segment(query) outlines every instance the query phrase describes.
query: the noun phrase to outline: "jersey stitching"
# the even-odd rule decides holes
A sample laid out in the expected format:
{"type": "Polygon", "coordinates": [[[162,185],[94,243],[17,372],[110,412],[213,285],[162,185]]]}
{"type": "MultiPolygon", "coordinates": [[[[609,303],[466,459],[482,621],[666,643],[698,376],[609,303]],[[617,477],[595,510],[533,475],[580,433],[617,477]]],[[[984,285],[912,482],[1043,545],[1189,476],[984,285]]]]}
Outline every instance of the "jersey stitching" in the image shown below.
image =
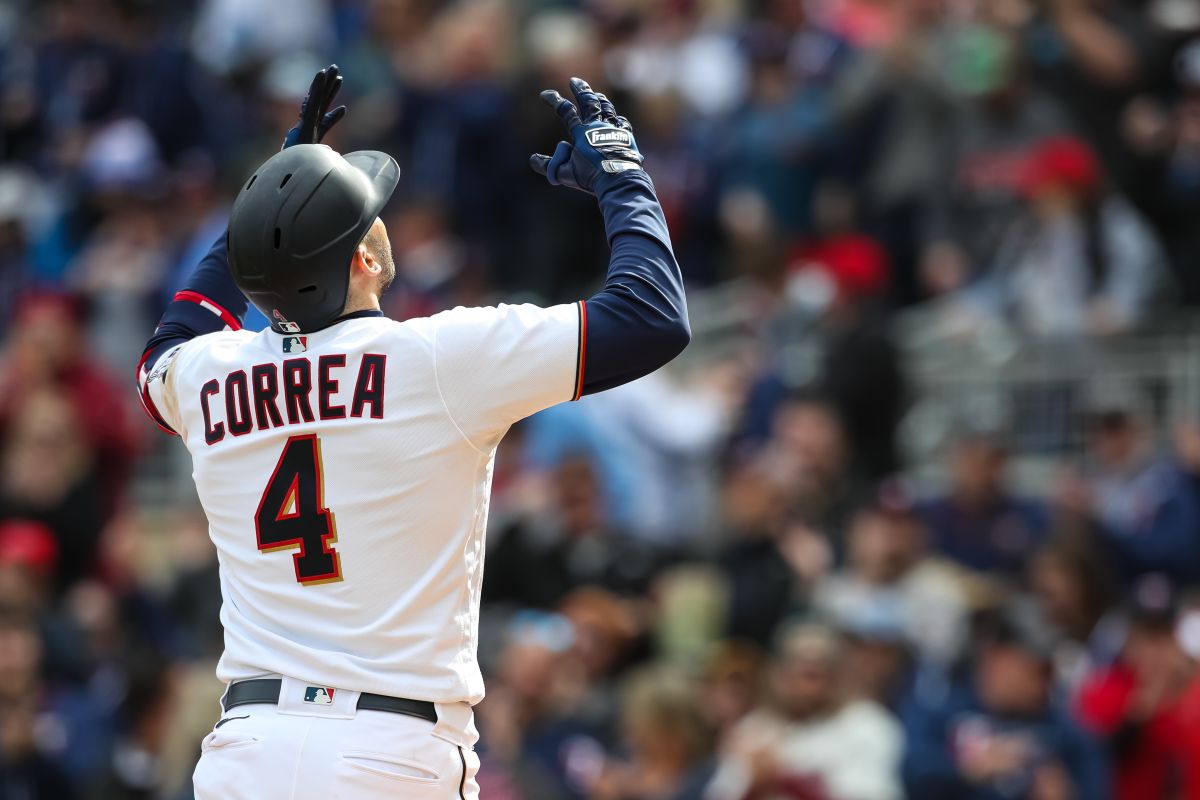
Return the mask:
{"type": "MultiPolygon", "coordinates": [[[[473,603],[474,597],[471,580],[466,580],[461,586],[458,604],[467,608],[468,616],[463,624],[459,626],[461,638],[456,661],[463,664],[462,653],[475,653],[475,648],[468,647],[472,642],[472,619],[478,619],[478,607],[473,603]]],[[[477,483],[472,490],[471,500],[472,522],[461,553],[464,561],[472,544],[476,539],[480,540],[477,556],[486,552],[485,543],[482,538],[486,533],[486,526],[481,526],[479,518],[479,508],[482,501],[480,497],[480,487],[477,483]]],[[[475,469],[476,473],[481,465],[490,457],[481,451],[477,451],[477,459],[475,469]]],[[[482,557],[475,561],[476,570],[482,572],[482,557]]]]}
{"type": "Polygon", "coordinates": [[[455,429],[466,443],[479,455],[484,455],[483,450],[476,446],[462,429],[454,418],[444,396],[440,383],[438,372],[437,347],[437,341],[439,326],[435,321],[433,327],[432,352],[432,361],[434,381],[439,398],[447,417],[455,429]]]}

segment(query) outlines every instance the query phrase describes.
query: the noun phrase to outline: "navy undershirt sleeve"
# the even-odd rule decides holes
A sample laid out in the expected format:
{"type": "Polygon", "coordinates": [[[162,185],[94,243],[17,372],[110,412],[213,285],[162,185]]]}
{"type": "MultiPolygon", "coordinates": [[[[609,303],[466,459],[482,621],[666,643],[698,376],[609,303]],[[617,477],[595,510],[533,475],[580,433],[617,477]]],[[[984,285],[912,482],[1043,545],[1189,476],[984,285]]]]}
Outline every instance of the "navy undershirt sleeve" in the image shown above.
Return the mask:
{"type": "Polygon", "coordinates": [[[582,395],[613,388],[655,371],[678,355],[689,344],[691,335],[681,274],[673,253],[666,222],[649,177],[643,170],[631,170],[603,178],[596,188],[611,252],[605,288],[585,302],[585,359],[582,365],[582,395]]]}
{"type": "Polygon", "coordinates": [[[142,364],[152,365],[160,355],[176,345],[201,335],[229,328],[236,330],[240,328],[247,312],[248,301],[235,284],[229,269],[226,240],[228,234],[223,234],[197,266],[183,288],[165,310],[153,335],[148,342],[142,358],[142,364]]]}

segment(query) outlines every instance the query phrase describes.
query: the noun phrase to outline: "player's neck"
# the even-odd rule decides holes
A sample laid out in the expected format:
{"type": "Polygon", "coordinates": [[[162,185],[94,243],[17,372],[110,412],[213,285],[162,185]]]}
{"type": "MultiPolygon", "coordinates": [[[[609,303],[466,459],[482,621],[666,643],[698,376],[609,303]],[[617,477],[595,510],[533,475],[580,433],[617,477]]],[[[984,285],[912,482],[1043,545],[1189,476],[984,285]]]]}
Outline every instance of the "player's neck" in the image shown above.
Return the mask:
{"type": "Polygon", "coordinates": [[[362,311],[373,310],[377,311],[381,309],[379,300],[379,296],[373,293],[366,293],[363,295],[349,298],[345,307],[342,313],[343,316],[349,314],[362,311]]]}

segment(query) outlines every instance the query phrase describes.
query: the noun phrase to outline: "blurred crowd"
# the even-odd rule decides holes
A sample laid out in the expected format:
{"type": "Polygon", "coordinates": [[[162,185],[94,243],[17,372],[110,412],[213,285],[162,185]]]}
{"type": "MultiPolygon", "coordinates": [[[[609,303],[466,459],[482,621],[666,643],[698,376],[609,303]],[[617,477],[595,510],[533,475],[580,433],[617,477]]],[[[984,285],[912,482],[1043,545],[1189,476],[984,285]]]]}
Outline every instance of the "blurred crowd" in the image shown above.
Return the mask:
{"type": "Polygon", "coordinates": [[[592,198],[551,188],[527,169],[528,154],[552,150],[560,126],[536,93],[583,75],[632,120],[670,224],[693,304],[694,347],[670,370],[541,414],[513,428],[497,456],[481,634],[488,697],[479,707],[482,795],[489,800],[1200,800],[1200,423],[1184,419],[1167,437],[1144,386],[1111,381],[1087,389],[1068,423],[1085,432],[1083,452],[1060,452],[1055,477],[1033,487],[1015,480],[1011,430],[1002,413],[950,420],[935,463],[912,463],[898,434],[917,391],[896,324],[918,319],[926,341],[954,347],[1006,333],[1079,353],[1137,337],[1200,303],[1200,4],[1192,0],[459,0],[6,0],[0,21],[0,799],[187,799],[199,741],[218,716],[214,663],[221,650],[217,565],[180,451],[137,411],[131,373],[159,313],[225,225],[233,188],[278,146],[315,69],[336,59],[350,111],[331,144],[393,152],[405,174],[386,216],[399,274],[384,310],[399,319],[507,299],[553,302],[583,298],[601,282],[608,251],[592,198]]]}

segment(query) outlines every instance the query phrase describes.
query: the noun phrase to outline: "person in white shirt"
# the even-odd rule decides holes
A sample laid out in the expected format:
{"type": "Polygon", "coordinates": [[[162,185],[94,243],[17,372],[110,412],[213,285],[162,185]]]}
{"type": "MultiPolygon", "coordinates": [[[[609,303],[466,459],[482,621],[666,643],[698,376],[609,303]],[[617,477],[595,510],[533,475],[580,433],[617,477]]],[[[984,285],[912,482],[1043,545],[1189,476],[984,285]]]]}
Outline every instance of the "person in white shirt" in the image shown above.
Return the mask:
{"type": "Polygon", "coordinates": [[[771,677],[772,706],[750,713],[732,731],[716,773],[705,794],[706,800],[742,800],[750,794],[757,798],[827,798],[831,800],[898,800],[903,797],[900,778],[903,738],[900,725],[885,708],[871,700],[848,700],[838,675],[844,656],[844,645],[835,631],[816,623],[793,624],[781,634],[771,677]]]}

